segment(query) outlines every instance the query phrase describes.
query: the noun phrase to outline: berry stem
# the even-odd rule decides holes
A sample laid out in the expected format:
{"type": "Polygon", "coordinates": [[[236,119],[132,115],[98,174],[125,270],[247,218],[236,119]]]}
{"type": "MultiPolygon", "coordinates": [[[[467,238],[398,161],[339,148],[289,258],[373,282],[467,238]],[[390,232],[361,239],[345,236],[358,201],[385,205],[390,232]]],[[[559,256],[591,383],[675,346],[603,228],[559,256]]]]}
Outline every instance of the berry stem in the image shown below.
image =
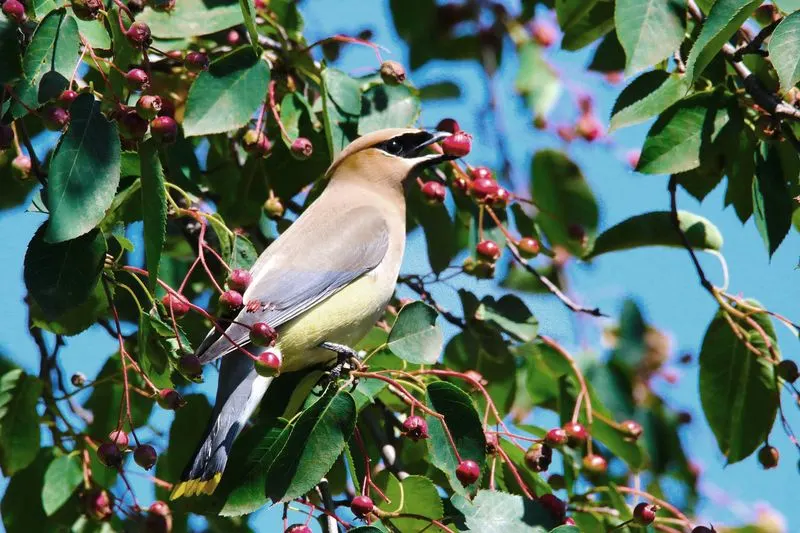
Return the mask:
{"type": "Polygon", "coordinates": [[[275,90],[276,82],[275,80],[271,80],[268,87],[268,104],[271,112],[278,126],[285,141],[288,142],[292,141],[280,118],[275,99],[275,90]]]}
{"type": "Polygon", "coordinates": [[[330,42],[338,42],[363,45],[369,47],[374,50],[379,63],[383,63],[383,60],[380,51],[382,47],[372,42],[340,34],[339,34],[325,38],[315,42],[298,52],[302,53],[307,52],[317,46],[330,42]]]}
{"type": "Polygon", "coordinates": [[[526,484],[522,478],[518,470],[501,446],[497,446],[497,452],[509,468],[516,481],[527,498],[534,499],[534,496],[528,488],[526,484]]]}

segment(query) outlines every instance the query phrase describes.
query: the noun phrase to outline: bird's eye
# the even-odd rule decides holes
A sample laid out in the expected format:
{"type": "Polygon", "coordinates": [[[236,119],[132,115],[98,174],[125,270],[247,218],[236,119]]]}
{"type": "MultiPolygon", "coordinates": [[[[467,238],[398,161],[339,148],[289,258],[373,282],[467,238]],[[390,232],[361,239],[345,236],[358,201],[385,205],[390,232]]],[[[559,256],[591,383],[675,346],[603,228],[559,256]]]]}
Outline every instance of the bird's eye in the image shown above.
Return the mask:
{"type": "Polygon", "coordinates": [[[386,152],[387,152],[393,155],[400,155],[403,149],[402,144],[398,141],[394,139],[390,139],[386,144],[386,152]]]}

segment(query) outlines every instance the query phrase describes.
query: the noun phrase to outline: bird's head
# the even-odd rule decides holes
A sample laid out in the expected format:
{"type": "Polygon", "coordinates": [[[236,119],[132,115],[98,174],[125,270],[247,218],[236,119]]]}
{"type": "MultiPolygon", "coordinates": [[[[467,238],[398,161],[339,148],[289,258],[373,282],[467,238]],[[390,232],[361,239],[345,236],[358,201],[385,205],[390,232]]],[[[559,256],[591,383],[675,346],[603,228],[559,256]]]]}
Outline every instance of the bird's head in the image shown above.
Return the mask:
{"type": "Polygon", "coordinates": [[[357,179],[378,182],[388,182],[399,185],[409,177],[426,167],[454,158],[448,155],[426,152],[425,147],[447,138],[450,134],[445,132],[403,128],[393,128],[380,130],[364,135],[348,145],[331,164],[326,174],[331,180],[346,179],[357,179]]]}

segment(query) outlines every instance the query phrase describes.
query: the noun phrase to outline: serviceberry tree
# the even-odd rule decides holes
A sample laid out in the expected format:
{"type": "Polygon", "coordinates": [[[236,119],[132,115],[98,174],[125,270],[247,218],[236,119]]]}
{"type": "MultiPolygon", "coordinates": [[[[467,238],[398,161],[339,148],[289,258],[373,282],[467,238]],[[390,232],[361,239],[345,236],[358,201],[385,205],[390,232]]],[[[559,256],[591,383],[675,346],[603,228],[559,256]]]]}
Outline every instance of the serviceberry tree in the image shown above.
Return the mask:
{"type": "Polygon", "coordinates": [[[601,362],[575,357],[528,308],[526,293],[557,299],[577,317],[608,324],[607,310],[579,303],[568,290],[570,262],[602,262],[606,254],[647,246],[671,246],[695,266],[698,284],[717,305],[699,352],[700,401],[726,462],[757,461],[766,469],[777,467],[782,452],[767,441],[775,421],[799,447],[783,410],[797,408],[797,364],[781,355],[775,324],[799,331],[796,322],[751,300],[711,281],[697,257],[703,251],[722,258],[722,236],[712,221],[678,208],[678,188],[701,200],[725,178],[726,200],[743,223],[752,218],[771,256],[798,219],[799,177],[800,4],[794,0],[721,0],[523,0],[513,7],[494,0],[389,0],[394,26],[409,49],[409,65],[387,60],[368,30],[307,42],[299,3],[292,0],[72,0],[2,0],[0,23],[0,210],[22,205],[48,216],[29,244],[24,263],[30,333],[40,352],[40,371],[33,376],[5,359],[0,380],[0,468],[10,480],[0,505],[6,531],[190,531],[189,514],[202,515],[214,531],[251,531],[246,515],[272,503],[282,505],[284,518],[269,531],[535,531],[564,533],[613,530],[714,531],[695,520],[699,474],[688,460],[676,429],[688,420],[650,386],[669,358],[666,339],[630,301],[606,333],[611,347],[601,362]],[[460,93],[452,81],[414,87],[413,72],[431,60],[477,62],[488,83],[490,117],[503,97],[492,80],[510,53],[518,64],[516,86],[535,127],[566,143],[612,143],[606,132],[654,119],[641,150],[623,156],[638,173],[666,175],[662,211],[642,213],[632,204],[629,219],[600,229],[599,204],[581,169],[565,151],[549,149],[533,152],[529,187],[512,187],[508,144],[525,141],[498,133],[501,164],[495,170],[469,159],[473,140],[454,117],[437,125],[452,134],[437,149],[462,158],[422,174],[408,188],[409,230],[424,233],[429,263],[421,272],[403,272],[398,286],[416,301],[397,297],[358,349],[362,357],[352,369],[333,375],[324,368],[281,374],[281,355],[269,349],[280,335],[267,322],[253,324],[249,340],[266,350],[254,361],[260,375],[278,377],[238,442],[215,494],[164,503],[201,436],[212,407],[192,386],[213,373],[192,354],[210,328],[222,331],[241,307],[255,259],[325,187],[324,173],[333,158],[355,137],[378,129],[416,125],[427,101],[460,93]],[[594,49],[588,69],[614,85],[626,81],[608,121],[598,116],[591,95],[574,93],[548,52],[560,43],[562,50],[594,49]],[[106,331],[118,344],[97,376],[64,375],[59,350],[88,327],[106,331]],[[343,46],[369,47],[376,58],[356,74],[334,67],[343,46]],[[158,410],[176,411],[167,433],[150,432],[148,420],[158,410]],[[560,420],[554,428],[531,424],[534,409],[552,410],[560,420]],[[574,107],[574,123],[551,123],[555,105],[574,107]],[[433,294],[454,290],[461,308],[444,308],[433,294]],[[142,502],[142,483],[153,485],[156,501],[142,502]]]}

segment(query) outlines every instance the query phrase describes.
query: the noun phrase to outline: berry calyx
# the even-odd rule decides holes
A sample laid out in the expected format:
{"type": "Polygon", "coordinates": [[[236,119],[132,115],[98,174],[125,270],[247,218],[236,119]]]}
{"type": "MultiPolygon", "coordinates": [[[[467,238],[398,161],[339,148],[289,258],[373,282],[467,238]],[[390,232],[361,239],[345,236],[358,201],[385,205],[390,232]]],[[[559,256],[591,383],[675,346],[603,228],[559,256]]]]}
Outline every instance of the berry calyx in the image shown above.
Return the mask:
{"type": "Polygon", "coordinates": [[[591,454],[584,457],[583,462],[583,467],[586,472],[590,474],[598,474],[596,475],[604,474],[607,470],[607,461],[602,456],[595,454],[591,454]]]}
{"type": "Polygon", "coordinates": [[[152,42],[152,35],[149,26],[143,22],[136,21],[125,31],[125,36],[129,43],[136,48],[147,48],[152,42]]]}
{"type": "Polygon", "coordinates": [[[456,157],[462,157],[466,155],[470,152],[471,148],[472,136],[462,131],[458,131],[445,139],[441,143],[444,154],[456,157]]]}
{"type": "Polygon", "coordinates": [[[626,420],[621,423],[620,426],[623,432],[625,439],[631,441],[636,441],[640,437],[643,432],[643,428],[638,422],[631,420],[626,420]]]}
{"type": "Polygon", "coordinates": [[[552,460],[552,448],[542,443],[533,443],[528,449],[525,454],[524,459],[527,467],[534,472],[542,472],[548,469],[552,460]]]}
{"type": "Polygon", "coordinates": [[[398,85],[403,83],[406,79],[406,72],[404,68],[400,63],[388,59],[381,64],[379,72],[384,83],[388,85],[398,85]]]}
{"type": "Polygon", "coordinates": [[[228,286],[232,289],[243,293],[251,283],[252,279],[252,275],[248,270],[242,269],[234,269],[231,273],[228,280],[228,286]]]}
{"type": "Polygon", "coordinates": [[[24,5],[20,2],[16,0],[6,0],[2,5],[2,11],[7,17],[17,25],[21,25],[25,22],[27,18],[24,5]]]}
{"type": "Polygon", "coordinates": [[[536,43],[545,48],[551,46],[556,40],[558,36],[558,31],[552,24],[537,20],[532,23],[530,27],[530,33],[536,43]]]}
{"type": "Polygon", "coordinates": [[[66,127],[70,120],[70,113],[65,109],[58,106],[52,106],[45,109],[43,116],[44,124],[47,129],[53,131],[61,131],[66,127]]]}
{"type": "Polygon", "coordinates": [[[482,257],[490,261],[496,261],[500,257],[501,251],[499,246],[494,241],[490,240],[483,240],[477,244],[476,249],[477,254],[482,257]]]}
{"type": "Polygon", "coordinates": [[[194,51],[191,51],[186,54],[184,61],[184,66],[188,71],[196,73],[207,70],[209,66],[209,60],[207,55],[203,53],[194,51]]]}
{"type": "Polygon", "coordinates": [[[173,389],[166,388],[159,391],[157,399],[158,404],[164,409],[169,410],[176,410],[184,406],[186,402],[180,394],[173,389]]]}
{"type": "Polygon", "coordinates": [[[128,87],[132,90],[140,91],[145,89],[149,84],[150,79],[148,74],[143,69],[137,68],[131,68],[125,75],[125,80],[128,87]]]}
{"type": "Polygon", "coordinates": [[[191,378],[196,379],[202,376],[202,365],[199,358],[194,355],[186,355],[179,358],[178,367],[179,371],[186,376],[191,378]]]}
{"type": "Polygon", "coordinates": [[[75,0],[70,3],[76,17],[84,21],[89,21],[97,19],[103,6],[103,2],[100,0],[75,0]]]}
{"type": "Polygon", "coordinates": [[[171,144],[177,139],[178,129],[177,124],[173,118],[166,116],[157,116],[150,124],[151,133],[156,140],[165,144],[171,144]]]}
{"type": "Polygon", "coordinates": [[[552,448],[556,448],[562,446],[567,443],[568,437],[565,430],[561,428],[554,428],[549,430],[545,436],[544,440],[546,445],[552,448]]]}
{"type": "Polygon", "coordinates": [[[491,170],[486,167],[481,166],[479,167],[475,167],[470,171],[470,175],[473,180],[484,179],[484,178],[493,179],[493,174],[491,170]]]}
{"type": "Polygon", "coordinates": [[[273,351],[267,351],[258,356],[255,362],[255,369],[258,375],[265,377],[273,377],[279,375],[282,362],[280,355],[273,351]]]}
{"type": "Polygon", "coordinates": [[[12,160],[12,173],[15,178],[22,180],[29,179],[32,169],[32,162],[29,157],[20,154],[12,160]]]}
{"type": "Polygon", "coordinates": [[[117,446],[120,451],[123,451],[127,449],[129,444],[129,439],[127,433],[123,431],[119,430],[115,430],[110,433],[108,439],[117,446]]]}
{"type": "Polygon", "coordinates": [[[656,518],[656,514],[660,507],[646,502],[641,502],[635,506],[633,513],[633,520],[635,524],[645,526],[652,524],[656,518]]]}
{"type": "Polygon", "coordinates": [[[422,417],[416,416],[410,416],[402,423],[402,434],[415,442],[429,437],[427,422],[422,417]]]}
{"type": "Polygon", "coordinates": [[[69,89],[65,90],[57,97],[56,102],[60,107],[64,108],[68,108],[72,103],[78,96],[77,92],[69,89]]]}
{"type": "Polygon", "coordinates": [[[136,447],[134,451],[134,460],[137,465],[147,470],[151,469],[157,462],[158,455],[154,447],[147,444],[143,444],[136,447]]]}
{"type": "Polygon", "coordinates": [[[265,202],[263,207],[267,217],[273,220],[277,220],[281,218],[285,212],[285,208],[279,198],[275,196],[271,197],[265,202]]]}
{"type": "Polygon", "coordinates": [[[479,200],[483,200],[492,196],[496,193],[499,187],[496,181],[490,178],[479,178],[472,181],[470,185],[470,190],[473,196],[479,200]]]}
{"type": "Polygon", "coordinates": [[[171,293],[169,293],[160,300],[168,312],[174,313],[175,317],[178,318],[184,316],[189,312],[190,308],[189,304],[181,298],[171,293]]]}
{"type": "Polygon", "coordinates": [[[446,197],[446,190],[443,184],[435,181],[429,181],[424,183],[421,189],[426,201],[430,205],[435,205],[443,203],[446,197]]]}
{"type": "Polygon", "coordinates": [[[97,454],[98,458],[102,464],[108,467],[113,468],[119,467],[122,462],[122,453],[116,444],[107,440],[99,446],[97,450],[97,454]]]}
{"type": "Polygon", "coordinates": [[[354,497],[352,501],[350,507],[351,511],[358,517],[362,518],[371,512],[374,508],[374,504],[370,497],[362,495],[354,497]]]}
{"type": "Polygon", "coordinates": [[[566,514],[566,504],[560,499],[552,494],[544,494],[536,500],[543,507],[548,510],[551,514],[559,523],[564,521],[566,514]]]}
{"type": "Polygon", "coordinates": [[[581,424],[577,422],[567,422],[563,428],[568,438],[569,445],[575,447],[583,445],[588,438],[588,433],[585,427],[581,424]]]}
{"type": "Polygon", "coordinates": [[[780,454],[776,447],[765,445],[758,451],[758,461],[764,469],[771,469],[778,466],[780,454]]]}
{"type": "Polygon", "coordinates": [[[306,525],[302,524],[295,524],[289,526],[285,531],[285,533],[312,533],[311,528],[306,525]]]}
{"type": "Polygon", "coordinates": [[[528,259],[535,257],[539,254],[540,250],[540,245],[539,241],[531,237],[522,237],[517,244],[518,249],[522,257],[528,259]]]}
{"type": "Polygon", "coordinates": [[[225,312],[234,312],[239,310],[243,304],[242,294],[234,290],[227,290],[219,298],[219,307],[225,312]]]}
{"type": "Polygon", "coordinates": [[[275,329],[265,322],[257,322],[252,325],[250,330],[249,337],[252,343],[257,346],[268,347],[273,345],[278,335],[275,329]]]}
{"type": "Polygon", "coordinates": [[[459,124],[454,119],[450,118],[445,118],[440,121],[436,126],[436,130],[439,131],[450,132],[448,133],[454,134],[461,131],[459,124]]]}
{"type": "Polygon", "coordinates": [[[456,470],[456,476],[463,486],[467,486],[473,484],[480,478],[480,468],[477,463],[471,460],[462,460],[459,464],[456,470]]]}
{"type": "Polygon", "coordinates": [[[292,155],[299,160],[305,160],[311,157],[313,153],[313,145],[311,141],[304,137],[299,137],[293,141],[290,150],[292,155]]]}
{"type": "Polygon", "coordinates": [[[794,361],[790,360],[782,360],[777,366],[777,373],[779,377],[790,383],[795,382],[800,376],[800,371],[798,370],[798,366],[794,361]]]}
{"type": "Polygon", "coordinates": [[[160,97],[156,95],[143,95],[138,100],[136,104],[136,110],[139,116],[144,119],[150,121],[157,117],[162,108],[162,101],[160,97]]]}

